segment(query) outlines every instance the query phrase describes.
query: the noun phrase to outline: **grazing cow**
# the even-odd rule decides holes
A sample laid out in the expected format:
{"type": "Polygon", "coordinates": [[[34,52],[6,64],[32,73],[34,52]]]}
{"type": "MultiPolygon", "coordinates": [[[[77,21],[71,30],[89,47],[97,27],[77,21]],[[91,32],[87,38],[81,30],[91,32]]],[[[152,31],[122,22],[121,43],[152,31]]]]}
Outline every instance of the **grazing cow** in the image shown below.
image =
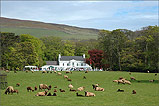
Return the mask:
{"type": "Polygon", "coordinates": [[[99,87],[95,87],[95,91],[104,91],[104,88],[99,87]]]}
{"type": "Polygon", "coordinates": [[[133,89],[132,94],[136,94],[136,91],[134,90],[133,89]]]}
{"type": "Polygon", "coordinates": [[[49,87],[50,91],[52,87],[50,84],[49,87]]]}
{"type": "Polygon", "coordinates": [[[131,85],[131,82],[127,80],[121,80],[125,83],[131,85]]]}
{"type": "Polygon", "coordinates": [[[68,74],[66,73],[70,73],[70,71],[66,71],[65,73],[68,74]]]}
{"type": "Polygon", "coordinates": [[[45,92],[39,92],[34,96],[46,96],[48,91],[43,91],[45,92]]]}
{"type": "Polygon", "coordinates": [[[45,84],[40,84],[39,86],[39,90],[46,89],[50,90],[50,88],[45,84]]]}
{"type": "Polygon", "coordinates": [[[92,84],[93,89],[94,89],[100,85],[98,84],[92,84]]]}
{"type": "Polygon", "coordinates": [[[136,80],[134,77],[130,77],[131,80],[136,80]]]}
{"type": "Polygon", "coordinates": [[[56,88],[55,90],[54,88],[54,92],[57,92],[56,88]]]}
{"type": "Polygon", "coordinates": [[[20,86],[20,83],[17,83],[16,86],[20,86]]]}
{"type": "Polygon", "coordinates": [[[80,87],[76,90],[80,91],[83,91],[85,87],[81,86],[83,87],[80,87]]]}
{"type": "Polygon", "coordinates": [[[85,96],[77,93],[76,92],[76,96],[84,97],[85,96]]]}
{"type": "Polygon", "coordinates": [[[48,96],[52,96],[50,92],[46,95],[48,96]]]}
{"type": "Polygon", "coordinates": [[[35,91],[31,88],[33,87],[27,87],[27,91],[29,92],[30,91],[34,92],[35,91]]]}
{"type": "Polygon", "coordinates": [[[42,71],[42,73],[46,73],[46,71],[42,71]]]}
{"type": "Polygon", "coordinates": [[[63,75],[65,76],[63,77],[67,79],[69,77],[67,75],[63,75]]]}
{"type": "Polygon", "coordinates": [[[53,87],[56,88],[57,88],[57,86],[53,87]]]}
{"type": "Polygon", "coordinates": [[[117,92],[124,92],[124,90],[118,89],[117,92]]]}
{"type": "Polygon", "coordinates": [[[35,86],[34,88],[35,92],[37,90],[37,86],[35,86]]]}
{"type": "Polygon", "coordinates": [[[59,88],[60,92],[65,92],[65,90],[60,89],[59,88]]]}
{"type": "Polygon", "coordinates": [[[74,85],[70,84],[69,83],[68,88],[73,88],[73,86],[74,85]]]}
{"type": "Polygon", "coordinates": [[[83,79],[86,79],[86,76],[83,76],[83,79]]]}
{"type": "Polygon", "coordinates": [[[85,73],[88,73],[88,71],[85,71],[85,73]]]}
{"type": "Polygon", "coordinates": [[[95,94],[91,92],[85,91],[85,95],[86,97],[93,96],[97,96],[95,94]]]}
{"type": "Polygon", "coordinates": [[[118,85],[120,83],[124,84],[126,83],[122,80],[118,80],[118,85]]]}
{"type": "Polygon", "coordinates": [[[68,78],[67,81],[72,81],[72,80],[68,78]]]}
{"type": "Polygon", "coordinates": [[[61,75],[63,74],[59,72],[56,74],[61,75]]]}
{"type": "Polygon", "coordinates": [[[18,94],[19,93],[17,89],[16,88],[13,92],[13,93],[17,93],[18,94]]]}
{"type": "Polygon", "coordinates": [[[13,94],[14,90],[13,86],[8,86],[5,91],[5,94],[11,94],[9,93],[13,94]]]}
{"type": "Polygon", "coordinates": [[[70,88],[70,91],[75,91],[76,93],[76,90],[70,88]]]}
{"type": "Polygon", "coordinates": [[[55,94],[54,92],[52,96],[57,96],[56,92],[55,94]]]}

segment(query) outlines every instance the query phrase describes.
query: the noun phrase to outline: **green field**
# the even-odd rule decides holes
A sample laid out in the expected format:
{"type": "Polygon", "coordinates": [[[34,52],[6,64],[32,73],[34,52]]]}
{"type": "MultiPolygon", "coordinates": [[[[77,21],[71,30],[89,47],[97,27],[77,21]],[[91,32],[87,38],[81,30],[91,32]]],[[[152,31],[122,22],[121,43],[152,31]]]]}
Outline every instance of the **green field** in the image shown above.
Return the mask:
{"type": "MultiPolygon", "coordinates": [[[[112,72],[104,71],[102,72],[90,72],[86,73],[82,72],[74,72],[71,74],[67,74],[72,80],[72,82],[69,82],[65,79],[64,80],[63,76],[65,73],[66,72],[62,72],[62,76],[58,76],[57,74],[53,73],[47,73],[43,74],[40,72],[29,73],[21,72],[16,72],[18,73],[11,72],[7,73],[8,77],[7,76],[8,85],[14,87],[14,89],[18,89],[19,90],[19,94],[7,95],[4,94],[5,90],[1,90],[0,92],[1,96],[0,101],[0,106],[5,105],[13,105],[17,106],[28,105],[43,105],[51,106],[49,105],[64,106],[71,106],[69,105],[75,106],[79,105],[80,106],[87,106],[94,105],[99,106],[103,105],[116,106],[159,106],[159,75],[155,76],[154,73],[132,73],[130,76],[128,72],[112,72]],[[52,96],[48,96],[38,97],[34,96],[39,90],[32,92],[27,92],[26,88],[27,86],[31,86],[32,87],[37,86],[42,83],[54,86],[58,86],[57,91],[58,89],[57,95],[56,97],[52,96]],[[75,93],[76,92],[70,92],[68,86],[70,83],[74,86],[74,90],[81,86],[85,86],[85,90],[83,91],[78,91],[79,93],[84,95],[84,91],[88,91],[95,93],[97,95],[94,97],[77,97],[75,93]],[[122,84],[118,84],[112,81],[122,76],[130,81],[130,77],[134,77],[138,80],[136,81],[131,81],[133,85],[122,84]],[[96,83],[100,83],[100,87],[106,88],[104,92],[99,91],[95,91],[93,90],[91,85],[96,83]],[[124,91],[126,92],[116,92],[118,88],[126,90],[124,91]],[[62,93],[58,91],[60,88],[65,90],[66,92],[62,93]],[[16,82],[22,84],[18,87],[16,87],[16,82]],[[137,94],[132,94],[132,90],[136,90],[137,94]],[[149,82],[149,80],[155,79],[155,82],[149,82]],[[87,79],[83,79],[83,75],[87,77],[87,79]],[[137,82],[140,80],[142,82],[137,82]]],[[[49,92],[53,93],[54,88],[49,91],[49,92]]]]}

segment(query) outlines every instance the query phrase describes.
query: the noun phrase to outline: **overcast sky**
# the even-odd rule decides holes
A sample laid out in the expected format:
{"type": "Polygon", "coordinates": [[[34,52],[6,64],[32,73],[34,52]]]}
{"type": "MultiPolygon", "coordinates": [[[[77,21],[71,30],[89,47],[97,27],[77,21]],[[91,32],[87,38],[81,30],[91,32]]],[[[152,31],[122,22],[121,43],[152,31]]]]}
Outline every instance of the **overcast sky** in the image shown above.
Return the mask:
{"type": "Polygon", "coordinates": [[[138,30],[144,27],[151,25],[158,25],[158,11],[159,13],[158,6],[159,1],[2,1],[1,4],[1,16],[3,17],[20,19],[25,20],[29,20],[40,21],[50,23],[63,24],[81,27],[88,28],[93,28],[110,30],[121,29],[138,30]]]}

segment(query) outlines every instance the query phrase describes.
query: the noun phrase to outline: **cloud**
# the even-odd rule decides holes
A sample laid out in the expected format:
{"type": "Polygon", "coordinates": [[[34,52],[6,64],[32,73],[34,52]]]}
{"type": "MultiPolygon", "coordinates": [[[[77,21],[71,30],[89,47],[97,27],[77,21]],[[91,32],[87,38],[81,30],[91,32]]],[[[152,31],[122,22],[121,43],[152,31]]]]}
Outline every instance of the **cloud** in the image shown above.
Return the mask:
{"type": "Polygon", "coordinates": [[[141,26],[148,25],[158,25],[158,6],[157,1],[139,1],[141,2],[133,1],[58,1],[30,1],[26,2],[18,1],[10,1],[4,2],[4,0],[1,4],[2,6],[2,10],[1,16],[5,16],[5,17],[22,19],[29,20],[42,21],[44,22],[66,24],[76,26],[94,28],[106,29],[123,28],[123,27],[129,29],[137,29],[141,26]]]}

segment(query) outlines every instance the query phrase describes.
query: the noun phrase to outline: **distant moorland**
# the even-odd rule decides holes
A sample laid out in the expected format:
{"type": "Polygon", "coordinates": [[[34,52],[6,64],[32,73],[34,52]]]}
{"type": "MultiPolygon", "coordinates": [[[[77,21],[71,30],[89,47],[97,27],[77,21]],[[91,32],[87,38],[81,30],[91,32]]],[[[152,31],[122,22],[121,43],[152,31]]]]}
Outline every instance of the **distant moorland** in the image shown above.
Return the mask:
{"type": "Polygon", "coordinates": [[[39,38],[45,36],[57,36],[62,38],[63,39],[97,39],[99,30],[97,29],[86,28],[82,28],[71,26],[59,24],[47,23],[35,21],[22,20],[16,19],[12,19],[1,17],[0,18],[1,32],[10,32],[14,33],[18,35],[23,34],[29,34],[39,38]]]}

